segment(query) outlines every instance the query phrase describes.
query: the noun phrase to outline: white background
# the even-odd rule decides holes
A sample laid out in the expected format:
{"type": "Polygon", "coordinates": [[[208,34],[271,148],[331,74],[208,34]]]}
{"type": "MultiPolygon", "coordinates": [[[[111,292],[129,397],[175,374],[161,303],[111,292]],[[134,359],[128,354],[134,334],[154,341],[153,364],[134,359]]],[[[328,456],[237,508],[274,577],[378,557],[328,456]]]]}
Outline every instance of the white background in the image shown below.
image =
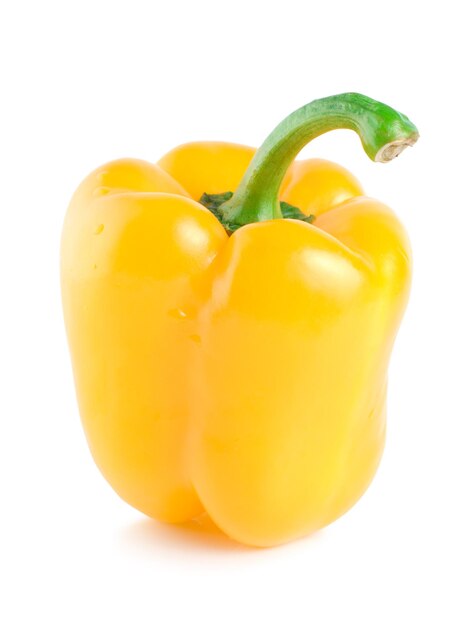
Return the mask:
{"type": "Polygon", "coordinates": [[[118,1],[64,2],[14,0],[0,9],[0,157],[1,197],[0,248],[1,286],[0,506],[1,624],[10,625],[226,624],[397,625],[426,623],[446,626],[459,624],[459,532],[458,287],[459,251],[457,28],[453,2],[302,2],[118,1]],[[60,306],[58,265],[60,230],[69,197],[82,178],[98,164],[125,155],[154,161],[174,145],[196,139],[219,139],[257,145],[286,114],[312,99],[345,91],[359,91],[388,103],[409,115],[420,129],[421,141],[388,166],[370,163],[353,133],[342,130],[317,139],[303,154],[334,159],[354,171],[369,193],[395,208],[408,229],[414,250],[415,272],[411,301],[394,351],[390,374],[388,439],[384,459],[372,487],[350,513],[313,537],[273,550],[248,550],[200,527],[166,527],[150,521],[118,499],[99,474],[88,452],[78,417],[60,306]]]}

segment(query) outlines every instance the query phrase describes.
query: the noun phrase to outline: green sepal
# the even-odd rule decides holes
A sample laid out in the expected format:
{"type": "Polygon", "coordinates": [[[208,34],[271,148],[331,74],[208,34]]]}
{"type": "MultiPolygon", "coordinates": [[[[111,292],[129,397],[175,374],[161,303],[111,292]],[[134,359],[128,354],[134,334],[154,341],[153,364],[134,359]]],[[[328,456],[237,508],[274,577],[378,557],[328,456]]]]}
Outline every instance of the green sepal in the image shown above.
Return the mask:
{"type": "MultiPolygon", "coordinates": [[[[227,221],[224,218],[220,207],[233,196],[233,192],[230,191],[217,194],[211,194],[203,193],[199,201],[206,208],[213,213],[228,232],[233,232],[242,226],[241,224],[233,223],[227,221]]],[[[314,221],[315,215],[306,215],[298,208],[286,202],[281,201],[280,206],[283,218],[290,219],[295,219],[310,223],[314,221]]]]}
{"type": "Polygon", "coordinates": [[[233,192],[230,191],[217,194],[211,194],[203,193],[199,201],[206,208],[217,218],[227,231],[234,232],[241,225],[232,224],[224,220],[223,216],[220,210],[221,205],[233,196],[233,192]]]}
{"type": "Polygon", "coordinates": [[[222,204],[228,200],[233,196],[233,192],[229,191],[223,193],[215,194],[211,194],[203,193],[199,201],[202,204],[207,208],[214,214],[218,215],[218,212],[216,212],[222,204]]]}
{"type": "Polygon", "coordinates": [[[314,221],[315,218],[314,214],[306,215],[298,208],[286,202],[281,201],[280,206],[283,218],[291,219],[295,219],[310,223],[314,221]]]}

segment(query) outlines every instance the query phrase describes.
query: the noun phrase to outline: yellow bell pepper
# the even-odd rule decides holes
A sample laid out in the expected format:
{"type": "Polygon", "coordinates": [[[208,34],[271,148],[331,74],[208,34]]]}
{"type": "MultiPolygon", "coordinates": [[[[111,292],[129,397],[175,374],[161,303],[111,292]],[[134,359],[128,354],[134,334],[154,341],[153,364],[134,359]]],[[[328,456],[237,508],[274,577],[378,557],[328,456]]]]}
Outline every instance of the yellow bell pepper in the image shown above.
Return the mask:
{"type": "Polygon", "coordinates": [[[365,197],[358,181],[342,167],[323,160],[293,161],[300,150],[310,139],[335,128],[351,128],[360,135],[365,151],[375,161],[387,162],[417,140],[417,129],[403,114],[359,94],[344,94],[312,102],[293,113],[274,130],[258,151],[230,143],[196,143],[179,146],[155,164],[126,158],[103,165],[84,180],[72,198],[63,229],[61,264],[63,305],[80,411],[90,449],[101,472],[123,499],[152,518],[177,524],[206,512],[219,528],[237,541],[254,546],[272,546],[298,538],[329,524],[353,505],[367,488],[379,463],[384,444],[387,372],[392,345],[408,298],[410,279],[410,248],[404,229],[392,211],[380,202],[365,197]]]}

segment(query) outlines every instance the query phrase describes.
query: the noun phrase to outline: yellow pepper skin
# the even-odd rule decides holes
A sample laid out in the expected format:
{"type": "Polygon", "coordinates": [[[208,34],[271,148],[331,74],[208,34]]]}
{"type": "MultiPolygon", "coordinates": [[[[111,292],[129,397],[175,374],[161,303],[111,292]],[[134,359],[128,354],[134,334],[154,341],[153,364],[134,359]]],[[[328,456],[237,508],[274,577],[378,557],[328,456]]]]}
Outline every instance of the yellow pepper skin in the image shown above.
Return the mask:
{"type": "Polygon", "coordinates": [[[122,498],[148,516],[178,524],[206,511],[219,528],[240,543],[262,547],[274,546],[304,536],[332,522],[354,504],[364,492],[376,471],[384,447],[387,373],[391,350],[408,298],[411,271],[410,248],[404,229],[392,211],[380,202],[365,197],[357,180],[339,165],[319,160],[290,163],[305,141],[320,132],[303,130],[321,103],[326,130],[342,126],[356,129],[368,154],[376,160],[388,160],[417,139],[416,128],[404,117],[387,107],[357,94],[344,94],[303,106],[302,138],[283,135],[265,143],[259,151],[232,143],[188,143],[166,154],[156,165],[129,158],[106,164],[88,176],[73,195],[64,224],[61,253],[63,307],[81,417],[92,454],[103,475],[122,498]],[[233,196],[212,212],[197,202],[203,193],[216,194],[235,190],[233,196]],[[315,218],[313,223],[280,215],[279,198],[315,218]],[[334,118],[344,101],[353,125],[334,118]],[[272,193],[275,215],[268,216],[272,193]]]}

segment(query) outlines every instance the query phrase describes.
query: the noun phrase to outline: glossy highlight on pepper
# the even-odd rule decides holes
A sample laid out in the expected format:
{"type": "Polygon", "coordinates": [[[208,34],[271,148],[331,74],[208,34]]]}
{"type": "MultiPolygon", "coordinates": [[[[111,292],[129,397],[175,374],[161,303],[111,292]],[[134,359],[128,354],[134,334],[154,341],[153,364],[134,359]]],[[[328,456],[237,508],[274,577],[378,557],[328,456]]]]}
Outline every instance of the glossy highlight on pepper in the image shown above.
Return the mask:
{"type": "Polygon", "coordinates": [[[269,136],[259,149],[215,141],[185,144],[166,154],[156,165],[136,159],[118,159],[95,170],[78,187],[67,210],[61,242],[61,279],[64,314],[81,418],[92,455],[105,478],[124,500],[152,518],[178,524],[206,512],[219,528],[235,540],[251,546],[268,547],[291,541],[325,526],[347,511],[367,489],[380,461],[385,437],[387,372],[392,347],[408,299],[411,273],[410,245],[401,223],[386,205],[365,196],[358,180],[343,167],[325,160],[294,161],[297,154],[313,137],[340,127],[356,131],[369,158],[385,163],[419,138],[414,124],[394,109],[359,94],[349,93],[314,101],[289,115],[269,136]]]}

